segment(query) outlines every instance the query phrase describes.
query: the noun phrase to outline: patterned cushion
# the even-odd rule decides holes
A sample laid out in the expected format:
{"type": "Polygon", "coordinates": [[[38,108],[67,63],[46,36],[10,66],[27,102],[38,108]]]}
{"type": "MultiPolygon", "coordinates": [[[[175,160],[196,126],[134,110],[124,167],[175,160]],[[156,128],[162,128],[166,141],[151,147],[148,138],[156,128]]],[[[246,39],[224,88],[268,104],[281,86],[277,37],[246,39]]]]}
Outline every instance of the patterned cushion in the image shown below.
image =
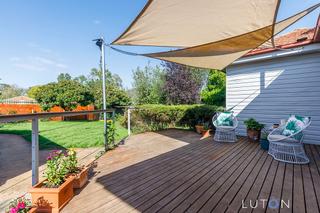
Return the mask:
{"type": "MultiPolygon", "coordinates": [[[[302,129],[308,124],[310,119],[308,117],[304,117],[296,115],[291,115],[287,121],[285,125],[285,127],[281,135],[290,136],[296,133],[302,129]]],[[[302,136],[302,133],[294,136],[295,139],[300,140],[302,136]]]]}
{"type": "Polygon", "coordinates": [[[216,125],[219,126],[233,126],[232,112],[221,112],[217,118],[215,122],[216,125]]]}

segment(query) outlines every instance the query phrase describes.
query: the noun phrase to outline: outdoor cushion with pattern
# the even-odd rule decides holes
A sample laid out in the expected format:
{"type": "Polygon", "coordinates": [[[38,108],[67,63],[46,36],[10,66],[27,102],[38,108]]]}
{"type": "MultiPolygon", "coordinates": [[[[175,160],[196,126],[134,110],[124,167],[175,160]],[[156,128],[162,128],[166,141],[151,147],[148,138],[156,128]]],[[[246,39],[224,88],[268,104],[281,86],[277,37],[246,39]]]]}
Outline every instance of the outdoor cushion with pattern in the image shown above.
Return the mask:
{"type": "MultiPolygon", "coordinates": [[[[310,119],[309,117],[305,117],[296,115],[290,115],[290,116],[285,125],[285,127],[282,133],[282,135],[289,136],[293,135],[303,129],[309,123],[310,119]]],[[[294,136],[294,137],[296,140],[300,140],[302,136],[302,132],[294,136]]]]}
{"type": "Polygon", "coordinates": [[[221,112],[217,118],[216,121],[216,125],[219,126],[233,126],[233,123],[232,112],[221,112]]]}

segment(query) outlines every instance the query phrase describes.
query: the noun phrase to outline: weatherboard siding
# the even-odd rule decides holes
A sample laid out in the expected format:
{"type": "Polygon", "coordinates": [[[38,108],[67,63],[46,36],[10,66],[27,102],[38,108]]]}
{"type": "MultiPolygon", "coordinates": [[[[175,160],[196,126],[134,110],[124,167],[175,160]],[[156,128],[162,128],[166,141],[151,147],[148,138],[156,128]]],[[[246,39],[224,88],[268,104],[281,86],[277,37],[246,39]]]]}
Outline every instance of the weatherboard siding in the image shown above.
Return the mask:
{"type": "Polygon", "coordinates": [[[243,121],[251,117],[255,118],[260,122],[270,126],[274,123],[280,123],[280,119],[286,119],[291,114],[303,115],[312,117],[312,124],[305,132],[305,143],[320,144],[320,53],[314,53],[277,58],[261,61],[250,62],[241,64],[234,64],[227,68],[227,108],[234,107],[233,111],[236,113],[240,122],[236,132],[240,135],[246,135],[246,130],[243,121]]]}

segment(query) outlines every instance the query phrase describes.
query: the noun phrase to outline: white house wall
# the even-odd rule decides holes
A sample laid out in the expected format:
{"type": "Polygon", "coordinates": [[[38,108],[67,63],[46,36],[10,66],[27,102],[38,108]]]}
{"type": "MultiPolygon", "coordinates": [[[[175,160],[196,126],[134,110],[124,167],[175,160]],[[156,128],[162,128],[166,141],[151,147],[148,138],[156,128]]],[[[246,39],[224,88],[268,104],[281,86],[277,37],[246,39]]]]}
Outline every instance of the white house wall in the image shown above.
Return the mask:
{"type": "Polygon", "coordinates": [[[289,114],[294,114],[308,116],[312,116],[312,123],[306,132],[305,139],[306,143],[320,144],[320,52],[307,54],[275,58],[267,60],[239,64],[235,64],[227,68],[227,98],[226,103],[227,109],[236,106],[233,110],[238,116],[239,122],[237,133],[241,135],[246,135],[246,130],[243,121],[252,117],[256,119],[260,122],[270,126],[274,123],[280,123],[281,119],[288,118],[289,114]]]}

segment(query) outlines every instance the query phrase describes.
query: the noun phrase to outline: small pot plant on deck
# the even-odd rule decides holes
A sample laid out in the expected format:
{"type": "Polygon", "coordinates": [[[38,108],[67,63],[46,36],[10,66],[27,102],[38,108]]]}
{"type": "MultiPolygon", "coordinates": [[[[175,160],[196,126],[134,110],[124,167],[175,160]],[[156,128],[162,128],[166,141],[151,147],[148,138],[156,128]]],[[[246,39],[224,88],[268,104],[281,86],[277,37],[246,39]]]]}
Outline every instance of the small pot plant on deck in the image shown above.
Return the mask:
{"type": "Polygon", "coordinates": [[[73,188],[77,189],[81,188],[87,183],[88,179],[88,173],[89,167],[81,166],[83,167],[78,167],[77,154],[75,150],[71,149],[69,150],[68,151],[66,157],[66,165],[70,175],[74,176],[73,188]]]}
{"type": "Polygon", "coordinates": [[[199,124],[195,125],[195,129],[198,134],[202,134],[202,132],[204,129],[204,125],[203,121],[198,121],[198,123],[199,124]]]}
{"type": "Polygon", "coordinates": [[[32,207],[32,201],[28,199],[24,197],[26,196],[22,196],[15,199],[10,202],[8,207],[5,211],[5,213],[31,213],[36,212],[36,208],[32,207]]]}
{"type": "Polygon", "coordinates": [[[259,123],[259,122],[252,118],[249,119],[244,121],[245,124],[247,128],[247,135],[250,141],[257,142],[259,142],[260,141],[261,131],[264,127],[264,124],[259,123]]]}
{"type": "Polygon", "coordinates": [[[268,136],[268,132],[264,129],[262,129],[260,144],[260,147],[264,150],[268,151],[269,149],[269,142],[267,138],[268,136]]]}
{"type": "Polygon", "coordinates": [[[67,154],[60,150],[53,150],[47,158],[47,167],[45,171],[45,180],[35,185],[30,191],[32,197],[32,201],[37,207],[40,212],[58,212],[72,199],[73,195],[73,184],[74,176],[67,176],[68,172],[66,161],[67,154]]]}
{"type": "Polygon", "coordinates": [[[204,123],[203,129],[201,131],[202,136],[208,135],[210,131],[211,131],[210,126],[208,122],[204,123]]]}

